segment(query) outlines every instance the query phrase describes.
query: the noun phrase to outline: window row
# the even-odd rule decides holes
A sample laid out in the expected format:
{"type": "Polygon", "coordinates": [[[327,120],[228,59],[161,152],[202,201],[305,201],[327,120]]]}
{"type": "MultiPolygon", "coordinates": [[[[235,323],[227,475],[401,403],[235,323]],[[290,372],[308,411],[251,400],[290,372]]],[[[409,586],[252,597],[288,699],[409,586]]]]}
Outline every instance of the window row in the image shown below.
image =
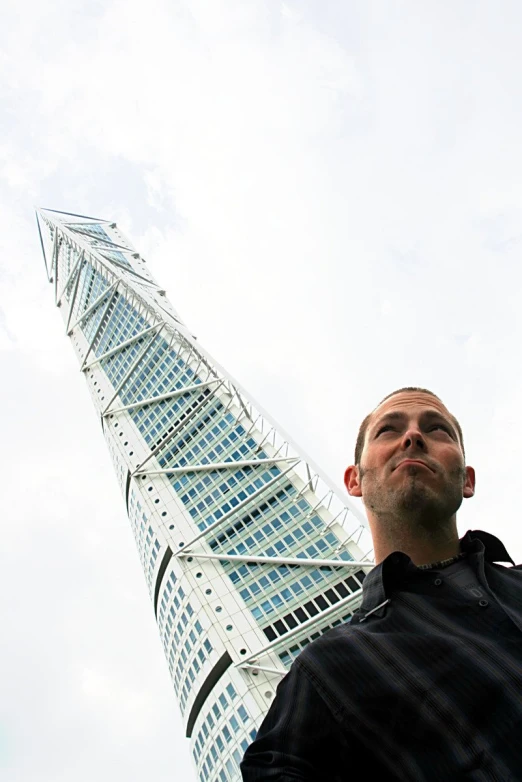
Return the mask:
{"type": "Polygon", "coordinates": [[[219,485],[218,492],[223,497],[230,489],[234,492],[231,496],[227,497],[225,502],[221,502],[211,513],[206,513],[198,508],[192,508],[188,511],[197,522],[199,530],[203,530],[223,517],[275,478],[281,474],[277,465],[273,465],[260,474],[258,468],[244,467],[219,485]]]}
{"type": "Polygon", "coordinates": [[[180,705],[183,713],[192,689],[192,685],[200,668],[206,661],[213,650],[213,648],[208,638],[203,641],[203,647],[198,649],[186,674],[183,684],[180,689],[180,680],[178,681],[175,676],[174,681],[174,685],[177,695],[179,692],[180,705]]]}
{"type": "Polygon", "coordinates": [[[110,320],[108,324],[98,335],[94,343],[94,350],[96,355],[100,355],[127,340],[147,327],[147,322],[129,302],[121,294],[116,293],[109,307],[110,320]]]}
{"type": "MultiPolygon", "coordinates": [[[[168,655],[169,664],[172,668],[172,673],[177,655],[180,655],[182,664],[186,664],[189,657],[198,641],[198,637],[204,632],[198,619],[196,620],[193,627],[191,627],[182,646],[181,641],[183,634],[183,628],[178,624],[177,628],[171,633],[165,634],[165,641],[164,645],[167,653],[170,643],[170,651],[168,655]]],[[[191,617],[192,613],[192,607],[187,603],[187,612],[191,617]]],[[[180,672],[183,670],[181,666],[180,672]]]]}
{"type": "Polygon", "coordinates": [[[177,694],[180,690],[182,677],[185,676],[185,682],[188,690],[208,656],[213,650],[210,640],[206,637],[201,645],[201,636],[205,633],[198,619],[193,619],[195,613],[190,603],[185,601],[186,595],[180,584],[174,592],[174,586],[177,580],[172,572],[166,583],[161,600],[158,614],[159,618],[159,627],[165,652],[177,694]]]}
{"type": "MultiPolygon", "coordinates": [[[[81,329],[87,341],[90,342],[99,325],[104,314],[104,307],[106,306],[109,293],[107,297],[101,300],[98,304],[81,323],[81,329]]],[[[92,300],[96,300],[103,291],[98,295],[92,296],[92,300]]],[[[87,306],[82,310],[87,310],[87,306]]]]}
{"type": "Polygon", "coordinates": [[[193,391],[172,399],[149,405],[145,408],[137,409],[133,417],[141,434],[148,443],[153,441],[157,449],[162,439],[172,431],[184,417],[204,400],[211,392],[205,387],[201,392],[193,391]]]}
{"type": "MultiPolygon", "coordinates": [[[[123,389],[130,379],[125,379],[129,370],[134,364],[140,353],[143,353],[144,346],[147,346],[147,352],[154,350],[154,344],[158,339],[157,335],[153,336],[148,334],[137,339],[136,341],[120,350],[115,354],[101,361],[101,367],[104,371],[108,379],[115,388],[119,386],[124,380],[123,389]]],[[[131,329],[118,340],[119,344],[143,331],[147,327],[147,323],[144,321],[131,329]]]]}
{"type": "MultiPolygon", "coordinates": [[[[309,594],[317,589],[317,585],[334,583],[339,577],[338,571],[327,567],[321,568],[301,570],[299,577],[292,581],[293,571],[288,566],[282,565],[271,570],[249,586],[241,590],[240,594],[247,604],[258,603],[258,604],[251,608],[254,618],[259,621],[274,612],[279,612],[286,605],[302,600],[304,596],[309,594]],[[284,588],[268,597],[270,593],[279,582],[283,582],[284,588]],[[258,602],[261,597],[265,597],[262,603],[258,602]]],[[[344,560],[349,561],[350,555],[345,551],[346,556],[344,560]]]]}
{"type": "MultiPolygon", "coordinates": [[[[181,451],[188,445],[192,443],[197,437],[201,441],[206,440],[210,443],[216,438],[210,429],[217,425],[224,430],[229,424],[228,417],[222,416],[223,404],[218,400],[214,400],[214,406],[200,411],[196,420],[192,422],[189,429],[183,432],[174,443],[169,443],[169,448],[167,452],[162,453],[161,457],[158,457],[162,466],[167,467],[177,463],[181,451]],[[221,417],[217,422],[216,419],[221,413],[221,417]]],[[[173,480],[175,490],[177,481],[173,480]]]]}
{"type": "MultiPolygon", "coordinates": [[[[194,652],[190,662],[187,661],[188,654],[185,653],[185,649],[181,650],[181,655],[175,670],[173,664],[169,655],[169,667],[174,683],[175,690],[178,695],[181,684],[181,680],[184,675],[185,683],[190,691],[190,686],[194,681],[200,670],[213,650],[210,640],[204,639],[202,647],[189,651],[194,652]]],[[[172,660],[174,660],[174,654],[172,654],[172,660]]]]}
{"type": "MultiPolygon", "coordinates": [[[[155,366],[161,361],[167,346],[161,334],[154,333],[152,337],[150,335],[146,335],[148,342],[147,349],[142,357],[138,366],[129,379],[124,384],[120,394],[123,404],[128,404],[134,401],[135,394],[133,390],[140,381],[140,377],[144,377],[143,373],[151,367],[155,366]]],[[[142,397],[147,395],[143,392],[142,397]]],[[[134,415],[132,419],[136,422],[134,415]]]]}
{"type": "MultiPolygon", "coordinates": [[[[227,434],[229,435],[224,437],[214,447],[206,450],[195,445],[189,453],[185,452],[184,456],[179,459],[178,466],[184,466],[192,464],[196,462],[202,464],[211,464],[215,462],[233,462],[252,458],[263,459],[267,455],[262,451],[255,450],[257,445],[256,441],[252,437],[235,449],[235,442],[238,438],[246,430],[239,424],[227,434]]],[[[214,430],[218,428],[214,426],[214,430]]]]}
{"type": "Polygon", "coordinates": [[[130,263],[124,254],[118,251],[112,250],[107,249],[104,247],[97,246],[96,248],[100,254],[107,259],[132,268],[130,263]]]}
{"type": "MultiPolygon", "coordinates": [[[[320,553],[322,558],[331,558],[324,556],[338,550],[340,543],[337,537],[331,532],[321,535],[326,526],[319,517],[313,517],[314,521],[310,520],[292,529],[292,533],[281,538],[272,546],[263,551],[269,556],[280,556],[290,549],[290,540],[300,543],[305,539],[305,545],[310,540],[315,540],[314,544],[309,545],[306,550],[297,552],[297,557],[306,558],[315,558],[320,553]]],[[[236,585],[243,583],[249,590],[241,593],[247,600],[265,592],[270,586],[269,579],[273,584],[291,574],[287,569],[296,569],[299,565],[280,565],[270,573],[266,573],[265,566],[252,563],[245,563],[228,573],[230,580],[236,585]]],[[[263,532],[267,526],[277,535],[282,535],[279,517],[269,525],[264,525],[263,532]]],[[[231,550],[227,549],[227,553],[233,553],[241,548],[243,553],[247,554],[252,553],[256,547],[252,545],[248,548],[238,546],[231,550]]],[[[334,556],[345,561],[349,561],[353,558],[346,550],[334,556]]],[[[254,533],[253,537],[258,541],[262,539],[254,533]]]]}
{"type": "Polygon", "coordinates": [[[148,524],[146,515],[143,513],[139,519],[137,512],[130,514],[133,522],[133,529],[137,547],[144,571],[150,594],[153,590],[156,564],[161,548],[160,542],[150,525],[148,524]]]}
{"type": "MultiPolygon", "coordinates": [[[[58,262],[60,271],[58,279],[67,280],[71,272],[78,259],[78,252],[70,245],[64,242],[63,241],[58,252],[58,262]]],[[[69,282],[65,290],[63,295],[68,302],[75,286],[76,271],[72,278],[69,282]]]]}
{"type": "Polygon", "coordinates": [[[284,615],[268,626],[262,629],[269,641],[274,640],[319,614],[360,589],[362,584],[361,571],[358,572],[359,578],[351,576],[330,587],[321,594],[317,595],[292,611],[284,615]]]}
{"type": "MultiPolygon", "coordinates": [[[[339,546],[339,541],[332,531],[319,537],[310,521],[306,521],[300,526],[294,528],[275,541],[267,548],[255,542],[255,536],[251,536],[226,553],[238,555],[259,552],[271,557],[279,557],[287,555],[297,557],[306,555],[306,558],[327,558],[327,554],[332,552],[339,546]]],[[[324,529],[324,523],[316,516],[320,529],[324,529]]]]}
{"type": "Polygon", "coordinates": [[[260,474],[260,467],[249,466],[242,467],[231,474],[226,470],[215,470],[205,473],[203,479],[199,478],[199,472],[194,478],[199,482],[180,497],[192,517],[196,519],[203,516],[207,524],[222,517],[226,513],[273,478],[281,472],[275,464],[260,474]],[[223,504],[222,500],[226,497],[227,502],[223,504]],[[202,493],[197,494],[197,486],[202,493]],[[232,492],[232,497],[225,496],[232,492]],[[212,513],[208,512],[212,509],[212,513]]]}
{"type": "Polygon", "coordinates": [[[153,394],[160,395],[180,388],[184,385],[193,383],[194,373],[162,337],[159,345],[160,350],[153,355],[147,356],[137,375],[129,385],[125,393],[125,405],[148,397],[153,394]]]}
{"type": "MultiPolygon", "coordinates": [[[[75,308],[74,319],[78,319],[82,313],[86,311],[108,288],[108,282],[91,265],[84,265],[80,273],[80,279],[75,308]]],[[[102,316],[107,301],[105,298],[89,315],[82,323],[82,330],[87,340],[92,338],[102,316]]]]}
{"type": "MultiPolygon", "coordinates": [[[[133,417],[135,422],[147,441],[155,440],[160,430],[160,423],[166,424],[172,416],[170,409],[173,399],[163,399],[159,401],[151,401],[147,404],[137,408],[133,417]]],[[[164,393],[182,391],[185,386],[194,385],[194,381],[188,371],[184,372],[177,379],[173,371],[168,373],[171,378],[166,392],[159,388],[150,369],[139,370],[138,380],[142,382],[142,393],[138,395],[142,399],[152,399],[164,393]]],[[[173,398],[188,400],[196,390],[180,397],[173,398]]],[[[134,395],[126,394],[126,399],[134,395]]],[[[196,378],[195,384],[201,384],[196,378]]]]}
{"type": "MultiPolygon", "coordinates": [[[[288,527],[291,520],[287,510],[290,503],[297,492],[296,488],[289,482],[284,487],[277,490],[269,497],[264,499],[254,508],[224,530],[220,530],[213,539],[209,539],[209,545],[215,553],[222,551],[230,552],[231,544],[237,543],[237,539],[242,540],[245,533],[250,531],[256,541],[267,540],[274,534],[279,535],[284,527],[288,527]],[[249,528],[254,526],[257,529],[253,532],[249,528]]],[[[298,512],[293,511],[292,516],[299,516],[298,512]]]]}
{"type": "Polygon", "coordinates": [[[184,410],[178,416],[159,437],[157,437],[151,448],[155,453],[162,466],[172,466],[173,460],[171,438],[172,433],[175,429],[182,428],[180,425],[185,421],[185,425],[194,420],[194,410],[198,407],[198,417],[202,415],[210,407],[213,402],[209,389],[205,388],[195,399],[193,394],[187,399],[181,399],[181,405],[185,400],[184,410]],[[167,453],[163,452],[161,456],[158,455],[167,445],[169,449],[167,453]]]}
{"type": "Polygon", "coordinates": [[[252,438],[245,439],[249,436],[243,426],[236,422],[232,414],[223,412],[221,421],[215,422],[206,430],[203,436],[199,435],[195,443],[193,437],[185,439],[184,447],[180,447],[177,462],[180,466],[196,463],[210,463],[214,461],[239,460],[255,457],[256,441],[252,438]],[[241,445],[241,438],[244,442],[241,445]]]}
{"type": "MultiPolygon", "coordinates": [[[[237,424],[231,413],[224,414],[220,421],[213,421],[216,411],[211,411],[211,415],[205,414],[174,446],[170,446],[169,453],[162,457],[169,466],[184,466],[195,463],[202,464],[209,464],[213,461],[235,461],[253,457],[256,442],[251,438],[237,448],[237,441],[246,434],[241,424],[237,424]],[[194,442],[195,433],[199,438],[194,442]],[[190,443],[190,448],[185,447],[190,443]]],[[[200,475],[189,472],[175,478],[172,483],[174,490],[178,493],[184,492],[187,496],[183,501],[188,505],[201,492],[220,476],[220,473],[213,472],[201,479],[200,475]]],[[[218,407],[222,408],[221,402],[218,407]]]]}
{"type": "Polygon", "coordinates": [[[68,226],[70,229],[94,239],[100,238],[103,239],[109,239],[109,236],[101,226],[101,225],[94,223],[69,223],[68,226]]]}
{"type": "Polygon", "coordinates": [[[202,634],[202,628],[198,620],[187,630],[194,613],[192,606],[188,601],[184,607],[184,610],[180,613],[180,603],[176,595],[167,615],[163,630],[163,640],[166,654],[170,645],[171,645],[170,655],[175,659],[178,654],[182,655],[184,664],[187,660],[186,655],[190,655],[192,649],[196,640],[196,635],[202,634]],[[187,637],[182,646],[181,644],[186,633],[187,637]],[[186,649],[186,654],[184,652],[184,646],[186,649]]]}
{"type": "MultiPolygon", "coordinates": [[[[171,571],[170,575],[165,584],[162,595],[158,614],[159,616],[159,623],[160,629],[162,628],[167,607],[172,595],[174,587],[177,582],[175,574],[171,571]]],[[[183,599],[185,595],[181,587],[179,587],[178,592],[179,596],[183,599]]],[[[176,606],[180,606],[179,600],[176,606]]]]}
{"type": "MultiPolygon", "coordinates": [[[[141,337],[131,344],[122,349],[117,353],[107,358],[102,360],[100,366],[106,374],[107,378],[114,388],[118,387],[142,350],[146,340],[151,337],[145,336],[141,337]]],[[[136,335],[142,330],[136,327],[126,339],[136,335]]]]}
{"type": "Polygon", "coordinates": [[[246,730],[245,726],[250,721],[250,717],[244,705],[240,704],[232,714],[229,713],[233,703],[237,698],[237,693],[232,684],[228,684],[226,688],[218,697],[209,709],[194,742],[193,753],[195,761],[199,763],[206,750],[207,743],[211,741],[211,746],[208,750],[217,763],[217,758],[212,750],[212,746],[219,755],[223,755],[227,750],[227,745],[234,743],[234,737],[242,731],[246,730]],[[225,722],[221,722],[224,716],[225,722]]]}
{"type": "Polygon", "coordinates": [[[220,757],[214,746],[210,748],[199,770],[200,779],[207,782],[214,773],[213,779],[222,782],[231,782],[232,779],[237,778],[240,770],[240,764],[248,746],[255,737],[257,730],[251,730],[248,738],[238,739],[237,746],[233,749],[229,749],[231,756],[220,757]]]}

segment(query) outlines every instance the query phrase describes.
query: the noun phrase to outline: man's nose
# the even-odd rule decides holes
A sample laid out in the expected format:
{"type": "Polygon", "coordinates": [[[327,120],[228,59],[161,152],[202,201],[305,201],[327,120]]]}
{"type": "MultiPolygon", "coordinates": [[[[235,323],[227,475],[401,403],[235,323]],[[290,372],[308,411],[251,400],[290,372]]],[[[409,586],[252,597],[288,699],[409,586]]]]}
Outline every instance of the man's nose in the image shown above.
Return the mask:
{"type": "Polygon", "coordinates": [[[402,444],[403,449],[418,449],[423,451],[426,450],[426,443],[422,434],[419,429],[415,427],[410,427],[403,437],[402,444]]]}

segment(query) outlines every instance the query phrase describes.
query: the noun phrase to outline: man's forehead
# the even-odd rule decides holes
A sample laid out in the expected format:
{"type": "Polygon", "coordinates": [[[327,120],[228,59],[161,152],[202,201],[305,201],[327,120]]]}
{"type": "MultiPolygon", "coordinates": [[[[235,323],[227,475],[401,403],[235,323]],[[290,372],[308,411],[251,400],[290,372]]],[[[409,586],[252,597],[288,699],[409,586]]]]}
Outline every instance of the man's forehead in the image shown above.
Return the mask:
{"type": "Polygon", "coordinates": [[[454,418],[444,404],[437,397],[421,392],[400,392],[383,401],[372,413],[371,418],[372,423],[389,413],[394,412],[403,412],[407,413],[427,409],[435,410],[446,417],[454,418]]]}

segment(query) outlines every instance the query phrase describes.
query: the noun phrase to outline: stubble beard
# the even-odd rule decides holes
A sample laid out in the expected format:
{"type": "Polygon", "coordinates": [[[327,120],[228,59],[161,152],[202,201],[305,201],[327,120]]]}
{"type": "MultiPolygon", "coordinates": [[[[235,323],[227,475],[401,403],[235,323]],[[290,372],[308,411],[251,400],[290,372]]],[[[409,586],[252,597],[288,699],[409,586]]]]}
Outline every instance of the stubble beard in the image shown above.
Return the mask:
{"type": "Polygon", "coordinates": [[[394,527],[399,531],[408,528],[412,531],[421,528],[427,533],[433,534],[442,533],[444,529],[450,525],[463,500],[463,485],[465,474],[464,467],[458,467],[446,476],[445,485],[437,490],[426,484],[420,472],[423,468],[410,465],[400,468],[408,471],[408,478],[397,488],[387,486],[385,481],[377,479],[372,468],[366,470],[360,469],[360,478],[365,483],[363,495],[364,504],[378,520],[385,522],[390,532],[394,527]]]}

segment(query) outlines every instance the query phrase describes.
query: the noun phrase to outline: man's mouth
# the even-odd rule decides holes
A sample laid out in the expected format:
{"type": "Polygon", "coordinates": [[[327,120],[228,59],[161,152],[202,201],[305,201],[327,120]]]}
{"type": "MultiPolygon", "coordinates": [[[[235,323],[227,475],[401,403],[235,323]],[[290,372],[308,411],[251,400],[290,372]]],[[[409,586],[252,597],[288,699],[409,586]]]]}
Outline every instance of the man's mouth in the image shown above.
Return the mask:
{"type": "Polygon", "coordinates": [[[405,459],[400,462],[394,469],[395,470],[402,466],[407,465],[412,465],[421,466],[431,471],[433,471],[426,463],[420,460],[410,459],[405,459]]]}

